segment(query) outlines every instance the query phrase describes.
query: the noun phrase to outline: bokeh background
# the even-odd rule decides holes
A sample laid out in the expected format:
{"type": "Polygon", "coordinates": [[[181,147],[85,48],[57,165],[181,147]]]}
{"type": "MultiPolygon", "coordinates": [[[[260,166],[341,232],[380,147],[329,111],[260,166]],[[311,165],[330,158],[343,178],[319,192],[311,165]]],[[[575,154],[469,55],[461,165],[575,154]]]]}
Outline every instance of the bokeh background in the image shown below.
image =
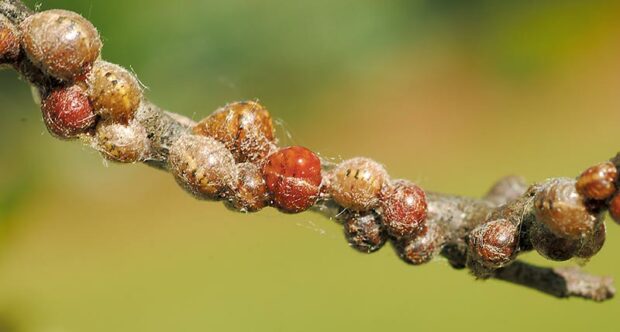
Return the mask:
{"type": "MultiPolygon", "coordinates": [[[[26,2],[41,9],[64,8],[80,12],[98,27],[105,43],[103,57],[133,69],[148,88],[147,95],[162,106],[198,120],[229,101],[259,98],[279,120],[278,130],[282,144],[300,143],[335,159],[364,155],[383,162],[393,176],[415,180],[428,190],[481,196],[496,179],[506,174],[519,174],[534,182],[550,176],[575,176],[587,166],[607,159],[620,149],[618,130],[620,123],[620,1],[369,0],[242,0],[192,1],[48,0],[26,2]]],[[[270,209],[249,215],[231,213],[218,203],[198,202],[178,189],[170,175],[141,165],[121,166],[106,163],[86,146],[52,139],[45,129],[27,86],[11,71],[0,71],[0,332],[194,331],[463,330],[521,331],[525,329],[610,330],[617,325],[620,298],[600,305],[578,299],[560,300],[499,281],[476,281],[464,271],[454,271],[441,259],[419,268],[400,262],[388,246],[374,255],[361,255],[348,247],[337,224],[312,213],[284,216],[270,209]]],[[[620,281],[620,229],[609,220],[607,245],[585,268],[592,273],[612,275],[620,281]]],[[[525,260],[552,265],[578,264],[574,262],[552,264],[532,253],[524,256],[525,260]]]]}

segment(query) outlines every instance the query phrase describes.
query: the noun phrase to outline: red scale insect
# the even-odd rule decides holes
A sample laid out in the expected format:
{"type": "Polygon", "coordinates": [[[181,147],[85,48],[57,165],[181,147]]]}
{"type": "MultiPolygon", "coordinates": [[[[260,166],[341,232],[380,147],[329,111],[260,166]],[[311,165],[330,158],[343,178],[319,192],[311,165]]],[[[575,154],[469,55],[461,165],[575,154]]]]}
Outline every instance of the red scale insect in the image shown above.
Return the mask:
{"type": "Polygon", "coordinates": [[[414,236],[423,228],[427,215],[427,205],[425,192],[418,186],[410,182],[402,180],[397,180],[390,187],[386,188],[382,194],[381,204],[383,211],[383,220],[389,234],[398,238],[404,238],[414,236]]]}
{"type": "Polygon", "coordinates": [[[306,148],[298,146],[283,148],[269,156],[263,168],[263,173],[268,189],[271,194],[274,205],[283,212],[292,213],[298,213],[306,210],[314,204],[318,198],[322,180],[321,169],[321,163],[316,154],[306,148]]]}
{"type": "Polygon", "coordinates": [[[94,126],[96,118],[89,101],[84,91],[78,85],[60,88],[53,91],[43,100],[42,107],[43,119],[50,133],[56,137],[64,139],[76,138],[79,134],[84,133],[94,126]]]}

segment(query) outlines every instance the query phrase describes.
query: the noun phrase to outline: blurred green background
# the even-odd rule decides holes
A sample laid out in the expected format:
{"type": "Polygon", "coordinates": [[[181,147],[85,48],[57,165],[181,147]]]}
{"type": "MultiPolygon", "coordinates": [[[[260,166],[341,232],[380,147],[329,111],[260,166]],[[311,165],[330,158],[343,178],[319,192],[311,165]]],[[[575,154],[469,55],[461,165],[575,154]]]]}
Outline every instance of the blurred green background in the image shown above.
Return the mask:
{"type": "MultiPolygon", "coordinates": [[[[56,1],[27,1],[41,9],[62,8],[76,11],[95,22],[105,42],[103,57],[133,69],[149,88],[147,95],[163,107],[199,119],[229,101],[258,98],[281,122],[278,128],[283,144],[300,143],[334,159],[363,155],[382,161],[393,176],[413,179],[429,190],[481,196],[498,177],[517,173],[534,182],[550,176],[574,176],[589,165],[607,159],[620,149],[617,130],[620,123],[620,2],[614,1],[298,0],[56,1]]],[[[525,329],[610,330],[616,326],[620,298],[600,305],[578,299],[558,300],[527,289],[497,281],[478,282],[463,271],[454,271],[441,259],[419,268],[398,261],[389,246],[374,255],[362,255],[347,247],[338,225],[315,214],[282,215],[270,209],[253,215],[234,214],[219,204],[196,201],[177,188],[170,175],[141,165],[123,166],[108,164],[87,147],[52,139],[45,129],[27,86],[11,71],[0,71],[0,332],[149,331],[208,331],[439,330],[446,329],[520,331],[525,329]]],[[[620,228],[609,221],[607,246],[585,267],[589,272],[620,277],[620,228]]],[[[554,264],[528,253],[524,259],[551,265],[578,264],[574,262],[554,264]]]]}

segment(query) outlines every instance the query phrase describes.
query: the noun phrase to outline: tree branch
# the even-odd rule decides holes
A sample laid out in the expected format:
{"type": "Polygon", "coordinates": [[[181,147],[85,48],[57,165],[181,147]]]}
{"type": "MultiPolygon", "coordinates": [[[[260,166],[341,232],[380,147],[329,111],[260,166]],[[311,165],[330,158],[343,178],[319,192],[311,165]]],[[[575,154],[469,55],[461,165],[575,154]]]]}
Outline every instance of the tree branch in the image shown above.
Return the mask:
{"type": "Polygon", "coordinates": [[[498,279],[528,287],[559,298],[580,297],[597,301],[604,301],[614,296],[615,292],[612,278],[588,275],[576,267],[548,268],[538,267],[521,261],[517,261],[512,264],[497,271],[494,277],[498,279]]]}
{"type": "MultiPolygon", "coordinates": [[[[597,301],[611,299],[615,293],[611,278],[588,275],[577,268],[541,268],[516,260],[517,254],[531,250],[530,229],[539,222],[535,215],[534,198],[554,183],[554,179],[528,187],[520,177],[508,177],[499,181],[483,199],[477,199],[437,193],[426,193],[426,200],[428,205],[426,223],[433,230],[434,238],[432,254],[439,253],[448,259],[453,267],[459,269],[468,267],[477,278],[494,278],[531,288],[556,297],[580,297],[597,301]],[[496,266],[486,265],[472,253],[470,237],[473,231],[491,220],[504,220],[517,227],[516,241],[517,247],[507,263],[496,266]]],[[[189,133],[197,123],[181,115],[165,111],[147,100],[143,99],[135,114],[135,119],[146,131],[149,143],[147,157],[141,160],[147,165],[166,171],[170,170],[169,156],[170,148],[180,137],[189,133]]],[[[29,60],[23,53],[11,66],[44,95],[63,83],[46,74],[29,60]]],[[[0,0],[0,14],[17,26],[32,13],[20,0],[0,0]]],[[[333,219],[338,219],[344,211],[329,194],[322,193],[320,199],[311,209],[333,219]]],[[[97,138],[89,133],[80,137],[83,142],[97,148],[97,138]]],[[[403,240],[392,238],[395,243],[403,240]]],[[[327,165],[326,171],[332,167],[327,165]]]]}

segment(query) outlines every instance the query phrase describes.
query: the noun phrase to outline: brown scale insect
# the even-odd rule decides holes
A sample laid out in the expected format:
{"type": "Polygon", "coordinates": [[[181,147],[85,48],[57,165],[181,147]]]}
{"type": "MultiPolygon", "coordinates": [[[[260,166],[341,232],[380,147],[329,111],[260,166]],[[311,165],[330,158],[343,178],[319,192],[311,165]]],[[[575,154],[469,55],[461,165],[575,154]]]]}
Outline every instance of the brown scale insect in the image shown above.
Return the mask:
{"type": "Polygon", "coordinates": [[[22,45],[31,62],[48,74],[61,80],[70,81],[87,72],[99,56],[102,45],[99,35],[95,27],[87,20],[78,14],[70,11],[54,9],[36,13],[24,20],[21,25],[22,35],[22,45]]]}
{"type": "Polygon", "coordinates": [[[587,259],[592,257],[598,253],[602,248],[605,242],[606,238],[606,225],[602,220],[598,225],[593,233],[589,236],[583,240],[583,245],[575,255],[580,258],[584,258],[587,259]]]}
{"type": "Polygon", "coordinates": [[[610,200],[609,205],[609,211],[610,215],[614,221],[618,224],[620,224],[620,194],[617,194],[610,200]]]}
{"type": "Polygon", "coordinates": [[[237,165],[237,181],[233,194],[226,203],[227,207],[237,211],[246,212],[254,212],[258,211],[267,205],[268,197],[267,187],[260,168],[254,164],[250,163],[242,163],[237,165]]]}
{"type": "Polygon", "coordinates": [[[42,101],[41,108],[44,121],[48,130],[53,136],[63,139],[69,139],[77,137],[80,134],[85,133],[91,129],[96,124],[96,118],[86,94],[82,88],[76,85],[66,87],[61,87],[54,90],[42,101]]]}
{"type": "Polygon", "coordinates": [[[381,194],[381,200],[380,205],[382,209],[382,213],[383,221],[388,233],[396,238],[410,237],[416,234],[424,225],[427,214],[427,205],[425,192],[418,186],[408,181],[403,180],[399,180],[385,187],[381,194]]]}
{"type": "Polygon", "coordinates": [[[20,41],[19,35],[15,27],[7,18],[0,14],[0,64],[12,63],[18,58],[20,51],[20,41]]]}
{"type": "Polygon", "coordinates": [[[149,142],[146,130],[141,124],[136,121],[132,121],[127,125],[106,121],[101,121],[97,126],[95,135],[96,143],[96,147],[101,153],[104,158],[111,161],[122,163],[133,163],[145,160],[148,154],[149,148],[149,142]]]}
{"type": "Polygon", "coordinates": [[[134,117],[135,112],[138,108],[142,99],[142,91],[139,83],[132,73],[117,65],[103,61],[97,61],[94,65],[91,71],[87,76],[88,92],[94,108],[96,112],[104,118],[116,122],[126,124],[134,117]]]}
{"type": "Polygon", "coordinates": [[[275,142],[274,130],[271,117],[267,109],[258,103],[253,101],[247,101],[243,102],[237,102],[229,104],[219,109],[196,125],[193,129],[194,133],[212,137],[221,142],[233,153],[237,162],[260,162],[264,160],[271,151],[275,142]]]}
{"type": "Polygon", "coordinates": [[[583,238],[572,239],[560,237],[550,230],[549,230],[547,226],[539,223],[535,223],[530,230],[530,240],[535,250],[542,256],[548,259],[556,261],[565,261],[574,257],[583,245],[583,238]]]}
{"type": "Polygon", "coordinates": [[[599,216],[594,214],[587,208],[584,198],[577,191],[575,186],[576,180],[563,178],[564,179],[556,179],[547,184],[543,189],[536,194],[534,202],[534,208],[536,219],[546,225],[550,231],[554,232],[559,237],[575,239],[584,237],[591,233],[599,216]]]}
{"type": "Polygon", "coordinates": [[[584,171],[579,177],[576,184],[576,190],[582,195],[587,198],[597,200],[604,200],[609,198],[615,193],[616,189],[615,183],[617,178],[617,168],[612,162],[606,162],[591,167],[584,171]]]}
{"type": "Polygon", "coordinates": [[[387,235],[381,222],[381,218],[376,212],[362,213],[364,214],[356,213],[344,212],[344,233],[347,240],[351,247],[363,253],[371,253],[380,249],[385,243],[387,239],[387,235]]]}
{"type": "Polygon", "coordinates": [[[236,169],[234,159],[232,155],[223,144],[209,137],[194,135],[184,135],[172,144],[169,153],[169,164],[170,170],[179,184],[186,190],[198,198],[215,200],[230,196],[230,191],[236,187],[237,179],[236,169]]]}
{"type": "Polygon", "coordinates": [[[511,222],[505,219],[496,219],[484,223],[478,226],[470,233],[468,238],[469,252],[472,257],[486,267],[495,269],[504,266],[512,261],[517,253],[518,249],[518,238],[519,232],[518,227],[511,222]]]}
{"type": "Polygon", "coordinates": [[[327,190],[336,203],[348,209],[355,211],[367,211],[379,206],[379,195],[384,185],[389,181],[389,177],[383,166],[372,160],[367,158],[355,158],[343,162],[333,169],[328,178],[329,186],[327,190]]]}
{"type": "Polygon", "coordinates": [[[395,246],[400,258],[406,262],[413,265],[421,265],[430,262],[441,250],[445,240],[444,237],[444,231],[437,224],[425,225],[422,230],[416,236],[395,241],[395,246]]]}

